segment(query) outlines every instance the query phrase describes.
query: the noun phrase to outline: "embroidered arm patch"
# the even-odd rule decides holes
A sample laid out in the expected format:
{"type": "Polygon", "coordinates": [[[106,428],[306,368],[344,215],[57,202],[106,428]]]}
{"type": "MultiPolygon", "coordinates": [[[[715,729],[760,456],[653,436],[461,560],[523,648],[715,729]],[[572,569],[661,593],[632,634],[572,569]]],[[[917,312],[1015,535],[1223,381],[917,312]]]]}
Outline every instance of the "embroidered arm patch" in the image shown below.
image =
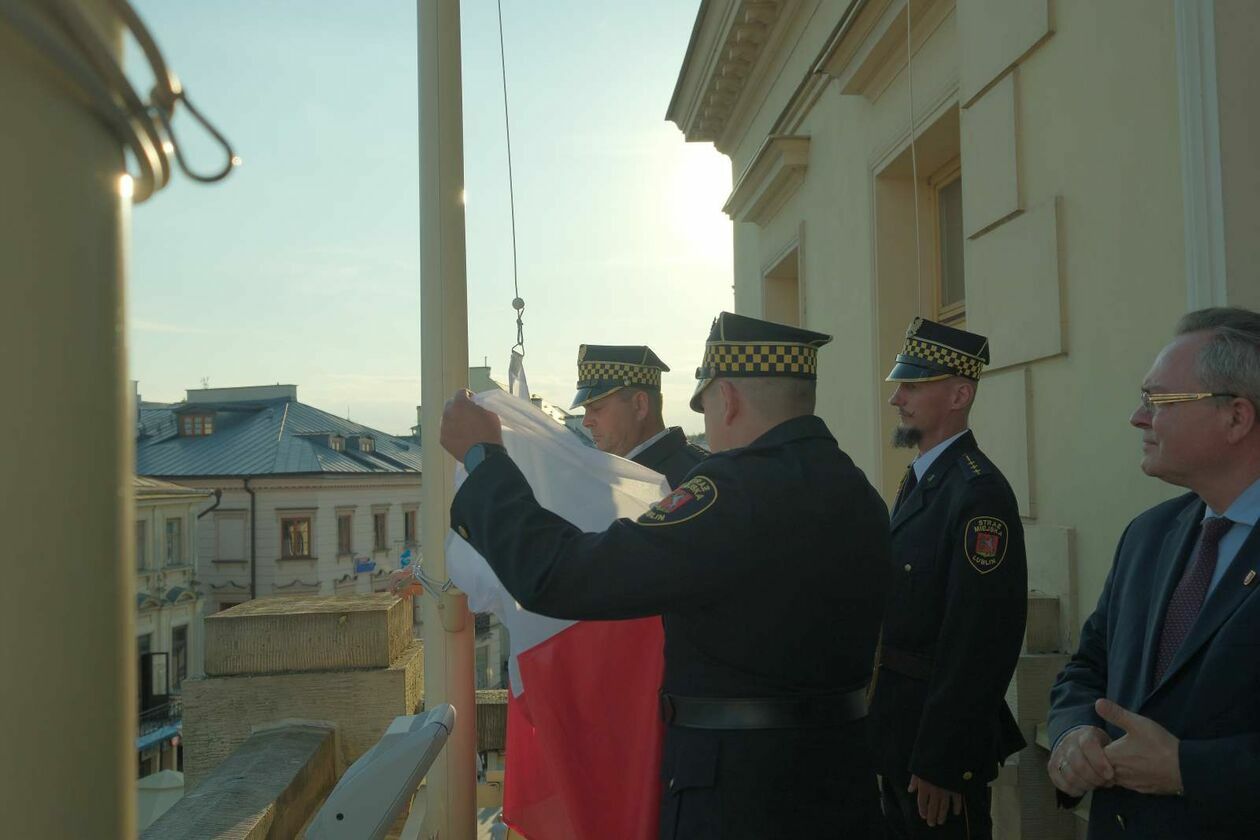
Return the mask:
{"type": "Polygon", "coordinates": [[[986,574],[998,568],[1005,557],[1009,540],[1008,529],[1003,520],[993,517],[981,516],[973,518],[968,522],[964,532],[964,554],[973,568],[981,574],[986,574]]]}
{"type": "Polygon", "coordinates": [[[718,493],[716,485],[709,479],[703,476],[694,476],[674,490],[668,495],[654,504],[636,521],[640,524],[650,526],[678,524],[692,519],[706,511],[716,500],[718,493]]]}

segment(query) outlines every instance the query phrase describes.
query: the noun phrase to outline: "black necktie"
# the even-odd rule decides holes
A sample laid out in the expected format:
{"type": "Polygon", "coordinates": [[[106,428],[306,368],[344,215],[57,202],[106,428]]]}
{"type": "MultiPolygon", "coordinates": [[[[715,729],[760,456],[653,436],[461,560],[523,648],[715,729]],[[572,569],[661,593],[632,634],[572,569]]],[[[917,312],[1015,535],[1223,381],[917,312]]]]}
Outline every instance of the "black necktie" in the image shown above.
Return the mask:
{"type": "Polygon", "coordinates": [[[902,483],[894,503],[893,512],[894,515],[915,488],[918,482],[917,475],[912,463],[907,469],[907,473],[902,483]]]}

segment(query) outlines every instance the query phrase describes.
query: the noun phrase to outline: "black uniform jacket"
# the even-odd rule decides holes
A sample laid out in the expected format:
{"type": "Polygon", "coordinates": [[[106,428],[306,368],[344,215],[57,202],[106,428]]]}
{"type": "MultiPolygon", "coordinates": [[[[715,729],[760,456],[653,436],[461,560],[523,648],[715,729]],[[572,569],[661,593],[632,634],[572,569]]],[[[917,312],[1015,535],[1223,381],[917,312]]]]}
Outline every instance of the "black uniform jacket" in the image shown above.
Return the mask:
{"type": "Polygon", "coordinates": [[[903,785],[911,773],[946,789],[960,792],[995,779],[1000,762],[1026,743],[1004,699],[1022,648],[1027,608],[1027,568],[1022,526],[1013,492],[1001,473],[980,451],[970,430],[943,451],[894,513],[891,521],[893,584],[882,636],[883,655],[870,710],[881,772],[903,785]],[[929,672],[912,678],[895,669],[895,654],[924,665],[929,672]]]}
{"type": "MultiPolygon", "coordinates": [[[[743,448],[712,454],[680,486],[636,521],[619,520],[603,533],[586,533],[539,506],[521,473],[505,453],[490,454],[469,476],[452,502],[452,527],[485,557],[505,586],[526,610],[565,619],[611,619],[663,615],[665,634],[664,692],[687,697],[761,698],[810,693],[831,694],[862,686],[869,680],[884,598],[889,559],[886,507],[819,418],[809,415],[786,421],[743,448]]],[[[663,758],[662,837],[802,837],[792,820],[815,828],[852,801],[876,796],[864,724],[824,730],[719,731],[668,727],[663,758]]]]}
{"type": "MultiPolygon", "coordinates": [[[[1095,790],[1090,808],[1090,840],[1142,837],[1157,840],[1238,840],[1258,837],[1260,821],[1260,595],[1260,528],[1255,528],[1206,600],[1190,632],[1158,684],[1153,677],[1164,613],[1197,540],[1205,505],[1196,494],[1188,494],[1151,508],[1132,521],[1122,536],[1096,609],[1082,628],[1079,647],[1052,689],[1049,728],[1051,743],[1077,724],[1104,727],[1114,740],[1124,732],[1104,722],[1093,711],[1094,700],[1105,697],[1162,725],[1180,740],[1179,757],[1184,796],[1144,795],[1118,787],[1095,790]]],[[[1075,801],[1060,796],[1065,805],[1075,801]]]]}
{"type": "Polygon", "coordinates": [[[677,487],[692,469],[709,455],[709,451],[688,442],[682,428],[672,426],[663,437],[635,456],[632,460],[666,476],[671,488],[677,487]]]}

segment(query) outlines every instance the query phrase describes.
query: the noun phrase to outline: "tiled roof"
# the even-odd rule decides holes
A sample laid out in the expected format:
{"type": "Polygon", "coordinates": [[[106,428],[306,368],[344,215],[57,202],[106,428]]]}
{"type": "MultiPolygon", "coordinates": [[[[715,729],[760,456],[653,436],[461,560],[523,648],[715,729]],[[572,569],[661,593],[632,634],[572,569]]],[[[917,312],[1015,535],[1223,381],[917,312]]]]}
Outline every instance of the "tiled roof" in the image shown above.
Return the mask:
{"type": "Polygon", "coordinates": [[[189,406],[185,403],[157,406],[142,403],[139,413],[139,431],[136,448],[136,473],[143,476],[180,477],[379,473],[418,473],[421,469],[421,447],[413,440],[395,437],[287,398],[253,402],[195,403],[198,412],[214,412],[212,435],[179,437],[176,413],[189,406]],[[374,438],[374,452],[360,452],[347,441],[345,451],[337,452],[327,444],[330,433],[344,437],[367,436],[374,438]]]}

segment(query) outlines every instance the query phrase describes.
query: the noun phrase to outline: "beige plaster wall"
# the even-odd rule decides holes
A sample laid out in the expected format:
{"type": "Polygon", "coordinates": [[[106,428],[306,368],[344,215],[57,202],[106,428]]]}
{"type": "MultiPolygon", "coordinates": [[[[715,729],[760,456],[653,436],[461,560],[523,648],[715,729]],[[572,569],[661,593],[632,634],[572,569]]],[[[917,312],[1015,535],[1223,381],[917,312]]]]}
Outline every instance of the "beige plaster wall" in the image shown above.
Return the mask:
{"type": "MultiPolygon", "coordinates": [[[[988,218],[968,226],[969,326],[1015,343],[1034,329],[1038,346],[994,349],[1001,363],[974,424],[982,442],[1018,485],[1042,586],[1062,589],[1068,645],[1098,596],[1120,531],[1137,512],[1178,492],[1138,472],[1138,434],[1127,423],[1142,376],[1186,304],[1176,64],[1171,4],[1129,0],[1056,0],[1049,33],[1016,56],[1017,65],[978,85],[1001,96],[1015,114],[972,124],[1005,126],[1016,135],[996,144],[1006,152],[1002,167],[984,171],[987,195],[1019,200],[1012,216],[990,198],[988,218]],[[1003,73],[1018,74],[1012,86],[1003,73]]],[[[735,225],[736,308],[760,315],[762,273],[796,237],[801,239],[801,282],[805,325],[836,336],[822,354],[819,409],[844,447],[887,494],[909,457],[883,444],[890,420],[884,376],[913,300],[914,280],[888,261],[907,257],[877,248],[876,176],[905,149],[909,107],[904,71],[869,97],[843,94],[831,83],[794,132],[812,138],[805,182],[770,221],[735,225]]],[[[957,102],[961,63],[960,15],[947,14],[913,57],[915,111],[920,131],[957,102]]],[[[814,37],[805,33],[756,113],[778,116],[818,51],[814,37]]],[[[757,117],[737,146],[733,169],[737,175],[763,142],[771,124],[757,117]]],[[[882,190],[884,214],[907,211],[910,201],[894,189],[882,190]]],[[[814,26],[830,29],[835,21],[819,11],[814,26]]]]}

